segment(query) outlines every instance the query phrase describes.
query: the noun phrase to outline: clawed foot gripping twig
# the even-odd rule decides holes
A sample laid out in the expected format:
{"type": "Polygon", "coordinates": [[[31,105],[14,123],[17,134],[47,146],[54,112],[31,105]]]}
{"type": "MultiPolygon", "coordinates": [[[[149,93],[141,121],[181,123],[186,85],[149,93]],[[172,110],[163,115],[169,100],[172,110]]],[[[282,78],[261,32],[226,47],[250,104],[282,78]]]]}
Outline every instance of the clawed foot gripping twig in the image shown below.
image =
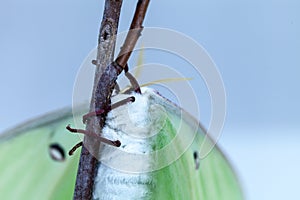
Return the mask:
{"type": "Polygon", "coordinates": [[[110,111],[116,108],[126,104],[130,102],[134,102],[135,101],[135,97],[134,96],[130,96],[132,97],[129,97],[118,102],[113,104],[107,108],[106,109],[102,109],[92,112],[90,112],[83,116],[83,123],[85,124],[90,117],[95,116],[105,115],[110,111]]]}
{"type": "MultiPolygon", "coordinates": [[[[110,111],[116,108],[126,104],[126,103],[133,102],[135,101],[135,97],[131,96],[133,97],[129,97],[116,103],[111,105],[109,108],[105,109],[98,110],[93,112],[91,112],[83,116],[83,123],[87,123],[86,122],[90,117],[95,116],[105,115],[110,111]]],[[[100,136],[100,135],[97,134],[86,130],[78,129],[74,129],[69,126],[71,125],[69,125],[65,128],[68,130],[73,133],[81,133],[90,136],[94,137],[99,140],[99,141],[113,146],[118,147],[122,144],[121,143],[119,140],[113,141],[110,140],[100,136]]],[[[73,154],[78,148],[82,146],[83,142],[79,142],[69,151],[69,155],[73,155],[73,154]]]]}
{"type": "MultiPolygon", "coordinates": [[[[96,133],[81,129],[75,129],[70,127],[70,125],[69,125],[65,128],[68,130],[73,133],[81,133],[85,135],[93,137],[101,142],[117,147],[119,147],[121,146],[121,142],[118,140],[113,141],[100,136],[101,135],[96,134],[96,133]]],[[[84,143],[80,142],[74,146],[69,152],[69,155],[72,155],[76,150],[77,149],[82,146],[82,144],[84,143]]]]}

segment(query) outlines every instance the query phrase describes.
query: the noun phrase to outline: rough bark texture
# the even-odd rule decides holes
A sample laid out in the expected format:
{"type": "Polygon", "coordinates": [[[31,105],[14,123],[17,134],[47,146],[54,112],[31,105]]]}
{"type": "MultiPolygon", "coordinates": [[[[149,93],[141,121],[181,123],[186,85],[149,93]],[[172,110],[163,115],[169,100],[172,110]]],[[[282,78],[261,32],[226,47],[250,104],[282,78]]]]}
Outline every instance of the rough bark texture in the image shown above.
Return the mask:
{"type": "MultiPolygon", "coordinates": [[[[109,74],[101,78],[106,67],[112,62],[114,57],[115,37],[117,33],[120,12],[122,4],[122,0],[105,0],[105,7],[102,21],[100,31],[98,42],[98,53],[96,61],[96,71],[94,81],[94,88],[93,95],[90,106],[90,111],[99,110],[106,107],[110,104],[110,98],[104,98],[104,96],[99,97],[97,94],[103,90],[108,91],[114,86],[110,84],[116,80],[110,80],[104,77],[109,77],[111,75],[109,74]],[[103,81],[104,78],[108,81],[99,84],[100,80],[103,81]],[[109,85],[109,88],[105,87],[109,85]]],[[[84,137],[84,144],[82,148],[81,153],[76,182],[74,194],[74,200],[87,200],[92,198],[93,187],[94,183],[94,178],[97,172],[97,166],[98,160],[89,152],[90,148],[93,148],[95,153],[97,150],[97,141],[90,137],[84,137]]],[[[88,131],[92,131],[98,134],[101,132],[101,127],[103,127],[105,120],[103,117],[92,117],[88,120],[86,128],[88,131]]],[[[109,96],[109,91],[105,95],[109,96]]]]}
{"type": "MultiPolygon", "coordinates": [[[[90,111],[93,112],[96,110],[105,110],[111,105],[111,100],[110,100],[112,92],[116,85],[116,80],[124,68],[126,72],[127,62],[142,30],[142,25],[148,5],[150,0],[140,0],[138,1],[134,17],[131,24],[130,30],[135,29],[127,34],[126,40],[120,53],[115,62],[113,62],[115,43],[115,39],[117,32],[121,6],[122,6],[122,0],[106,0],[105,5],[104,14],[100,30],[97,59],[93,62],[97,67],[95,75],[93,94],[90,106],[90,111]]],[[[74,199],[80,199],[87,200],[92,198],[92,196],[94,185],[94,181],[98,168],[102,164],[95,158],[98,158],[99,141],[98,141],[91,137],[85,136],[81,153],[75,189],[74,195],[74,199]]],[[[105,122],[105,115],[103,115],[98,117],[96,116],[89,118],[87,122],[86,130],[100,134],[105,122]]]]}

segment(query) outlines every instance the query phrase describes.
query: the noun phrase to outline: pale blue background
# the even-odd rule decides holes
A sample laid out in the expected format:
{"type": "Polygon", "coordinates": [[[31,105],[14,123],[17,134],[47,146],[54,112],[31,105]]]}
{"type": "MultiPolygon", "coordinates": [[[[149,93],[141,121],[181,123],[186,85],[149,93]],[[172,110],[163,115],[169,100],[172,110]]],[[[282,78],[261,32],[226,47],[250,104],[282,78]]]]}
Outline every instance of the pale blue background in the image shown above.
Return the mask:
{"type": "MultiPolygon", "coordinates": [[[[227,1],[205,0],[182,1],[174,0],[152,0],[145,26],[150,26],[171,28],[191,36],[206,48],[218,66],[226,86],[228,105],[227,117],[223,135],[220,142],[232,161],[239,174],[248,199],[295,199],[299,198],[300,138],[299,114],[300,110],[299,78],[300,70],[300,1],[287,0],[243,1],[233,0],[227,1]]],[[[99,0],[84,1],[74,0],[27,0],[1,0],[0,5],[0,85],[1,97],[0,132],[29,118],[71,104],[73,84],[78,67],[91,49],[96,45],[99,26],[102,14],[103,2],[99,0]]],[[[127,29],[136,1],[124,0],[120,27],[121,32],[127,29]]]]}

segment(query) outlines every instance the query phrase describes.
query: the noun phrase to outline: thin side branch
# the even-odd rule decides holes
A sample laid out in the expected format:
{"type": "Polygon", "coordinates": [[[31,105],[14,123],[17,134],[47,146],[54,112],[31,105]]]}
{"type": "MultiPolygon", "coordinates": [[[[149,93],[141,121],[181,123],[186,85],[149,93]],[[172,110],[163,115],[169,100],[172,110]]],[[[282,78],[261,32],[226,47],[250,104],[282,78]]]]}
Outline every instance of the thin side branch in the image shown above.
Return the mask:
{"type": "Polygon", "coordinates": [[[140,36],[143,29],[143,26],[142,26],[146,13],[150,0],[139,0],[137,4],[136,10],[131,24],[130,29],[128,33],[123,46],[122,47],[117,59],[116,60],[117,64],[124,68],[125,70],[126,65],[133,50],[139,37],[140,36]]]}

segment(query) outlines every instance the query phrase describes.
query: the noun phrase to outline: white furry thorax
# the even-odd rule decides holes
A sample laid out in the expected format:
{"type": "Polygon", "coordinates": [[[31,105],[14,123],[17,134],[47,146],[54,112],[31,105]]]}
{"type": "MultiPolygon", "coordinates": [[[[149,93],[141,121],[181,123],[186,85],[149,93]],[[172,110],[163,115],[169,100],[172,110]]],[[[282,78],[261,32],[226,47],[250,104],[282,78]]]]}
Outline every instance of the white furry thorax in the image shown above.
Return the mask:
{"type": "Polygon", "coordinates": [[[147,138],[157,134],[161,129],[165,119],[165,111],[163,107],[156,103],[152,96],[156,92],[152,89],[148,88],[142,88],[142,94],[134,93],[128,95],[120,94],[112,98],[113,103],[129,97],[134,95],[135,101],[119,107],[109,112],[106,119],[106,125],[104,126],[102,135],[107,138],[114,140],[120,140],[122,143],[121,147],[123,151],[127,151],[133,153],[146,153],[150,150],[146,143],[147,138]]]}
{"type": "MultiPolygon", "coordinates": [[[[119,94],[112,98],[112,103],[122,100],[131,96],[135,96],[135,101],[119,107],[109,112],[106,119],[106,124],[103,130],[102,136],[112,140],[120,140],[121,142],[120,151],[135,154],[145,154],[152,151],[151,144],[152,143],[147,140],[160,131],[161,127],[165,120],[165,115],[163,107],[156,104],[152,97],[154,90],[145,87],[142,91],[142,94],[133,93],[129,95],[119,94]]],[[[93,195],[93,199],[150,199],[151,196],[150,191],[155,185],[154,180],[150,177],[149,173],[133,173],[115,169],[109,165],[114,163],[118,162],[122,163],[122,167],[127,168],[123,165],[137,165],[139,164],[146,165],[151,163],[132,162],[129,158],[127,163],[126,160],[126,156],[119,156],[119,154],[113,151],[108,146],[104,146],[100,151],[100,159],[104,160],[98,168],[98,173],[95,180],[95,187],[93,195]]]]}

